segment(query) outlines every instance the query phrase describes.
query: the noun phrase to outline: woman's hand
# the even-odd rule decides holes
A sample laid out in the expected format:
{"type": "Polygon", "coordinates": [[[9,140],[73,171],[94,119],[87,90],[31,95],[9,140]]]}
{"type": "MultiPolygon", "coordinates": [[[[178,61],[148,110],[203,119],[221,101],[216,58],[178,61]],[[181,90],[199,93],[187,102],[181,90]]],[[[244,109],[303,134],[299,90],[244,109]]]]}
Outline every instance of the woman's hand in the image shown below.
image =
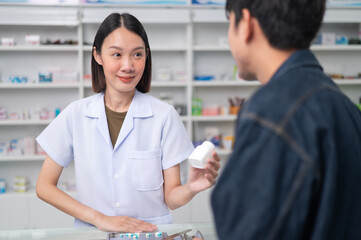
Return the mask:
{"type": "Polygon", "coordinates": [[[97,217],[97,218],[95,226],[100,230],[110,232],[130,232],[128,233],[151,232],[157,230],[157,226],[153,224],[142,221],[131,217],[125,216],[108,216],[101,214],[97,217]]]}
{"type": "Polygon", "coordinates": [[[204,190],[209,188],[215,184],[217,176],[218,176],[218,171],[220,167],[220,159],[218,154],[214,151],[213,150],[212,157],[208,159],[207,163],[204,169],[200,169],[192,167],[190,169],[188,180],[188,187],[191,192],[196,193],[197,193],[204,190]]]}

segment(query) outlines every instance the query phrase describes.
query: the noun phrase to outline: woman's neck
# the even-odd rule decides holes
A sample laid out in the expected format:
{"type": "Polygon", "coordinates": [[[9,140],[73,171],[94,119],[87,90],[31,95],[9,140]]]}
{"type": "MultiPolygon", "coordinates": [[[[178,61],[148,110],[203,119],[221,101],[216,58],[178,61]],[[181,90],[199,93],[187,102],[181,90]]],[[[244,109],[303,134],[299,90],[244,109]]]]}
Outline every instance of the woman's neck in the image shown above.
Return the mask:
{"type": "Polygon", "coordinates": [[[116,91],[114,92],[106,90],[104,96],[105,105],[111,110],[117,112],[124,112],[128,111],[130,105],[135,94],[135,90],[130,92],[118,92],[116,91]]]}

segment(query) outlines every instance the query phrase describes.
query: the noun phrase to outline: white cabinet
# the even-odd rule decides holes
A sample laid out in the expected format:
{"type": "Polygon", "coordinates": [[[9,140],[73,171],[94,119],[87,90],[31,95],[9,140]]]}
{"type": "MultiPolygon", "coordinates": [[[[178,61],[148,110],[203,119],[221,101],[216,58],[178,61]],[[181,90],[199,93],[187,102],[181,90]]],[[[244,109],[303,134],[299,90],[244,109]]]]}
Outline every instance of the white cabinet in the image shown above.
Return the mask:
{"type": "Polygon", "coordinates": [[[52,206],[41,200],[34,194],[28,194],[27,198],[28,202],[29,222],[30,228],[52,228],[69,227],[73,227],[74,223],[74,218],[69,215],[62,212],[52,206]]]}
{"type": "MultiPolygon", "coordinates": [[[[166,98],[175,105],[184,105],[187,111],[181,117],[193,141],[204,140],[207,128],[218,128],[221,135],[233,135],[235,115],[228,114],[229,98],[248,98],[261,85],[256,81],[246,81],[234,80],[234,71],[235,63],[229,50],[227,37],[228,23],[223,7],[169,6],[129,6],[84,4],[74,5],[40,5],[0,4],[0,38],[13,37],[17,45],[13,47],[0,46],[0,106],[8,112],[31,112],[46,109],[50,111],[63,107],[75,100],[92,95],[91,82],[85,77],[90,74],[91,47],[96,32],[103,19],[112,12],[129,12],[139,18],[148,33],[153,61],[151,94],[160,98],[166,98]],[[227,114],[216,116],[192,116],[192,98],[201,98],[204,107],[221,106],[227,114]],[[25,38],[26,34],[40,35],[41,41],[54,43],[58,40],[69,44],[52,44],[37,46],[26,45],[25,38]],[[58,81],[51,83],[37,83],[39,72],[53,71],[58,81]],[[11,76],[27,76],[29,84],[15,84],[5,83],[11,76]],[[195,77],[213,76],[213,81],[194,81],[195,77]],[[161,71],[170,73],[169,82],[162,78],[161,71]]],[[[8,185],[8,193],[0,196],[0,226],[6,228],[62,227],[72,225],[72,219],[37,199],[33,191],[24,195],[12,193],[11,185],[14,177],[19,175],[28,177],[33,190],[44,157],[37,155],[5,156],[0,154],[0,178],[5,178],[8,185]],[[15,223],[7,220],[12,214],[18,218],[15,223]],[[59,220],[52,225],[53,217],[59,220]]],[[[338,73],[347,76],[355,76],[361,72],[361,45],[329,46],[315,45],[311,47],[327,73],[338,73]]],[[[361,20],[361,8],[329,8],[326,13],[325,20],[320,32],[333,32],[350,37],[358,37],[361,20]]],[[[28,136],[37,136],[51,120],[32,119],[16,121],[0,120],[0,142],[8,141],[28,136]]],[[[212,218],[209,201],[211,189],[196,196],[190,204],[172,212],[175,222],[208,221],[212,218]]],[[[361,79],[335,80],[344,92],[356,103],[361,95],[361,79]]],[[[60,182],[74,182],[74,167],[72,164],[63,174],[60,182]]],[[[219,150],[224,165],[230,151],[219,150]]]]}
{"type": "Polygon", "coordinates": [[[1,211],[0,220],[0,230],[15,229],[25,229],[29,228],[29,220],[28,203],[26,195],[22,194],[5,194],[0,196],[0,213],[1,211]]]}
{"type": "MultiPolygon", "coordinates": [[[[33,191],[25,193],[9,193],[0,195],[0,210],[1,214],[0,219],[0,230],[39,228],[50,228],[71,227],[73,226],[74,218],[62,212],[39,199],[33,191]]],[[[74,193],[69,194],[74,197],[74,193]]]]}

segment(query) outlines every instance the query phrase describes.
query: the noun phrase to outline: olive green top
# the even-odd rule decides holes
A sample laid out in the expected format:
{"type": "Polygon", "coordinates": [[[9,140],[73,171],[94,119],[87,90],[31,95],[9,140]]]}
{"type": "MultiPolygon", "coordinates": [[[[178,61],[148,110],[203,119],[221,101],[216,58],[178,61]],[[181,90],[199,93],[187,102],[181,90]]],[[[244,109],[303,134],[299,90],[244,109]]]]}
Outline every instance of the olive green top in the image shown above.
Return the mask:
{"type": "Polygon", "coordinates": [[[110,110],[105,104],[105,109],[106,113],[108,126],[111,139],[113,148],[116,142],[121,128],[127,113],[128,112],[117,112],[110,110]]]}

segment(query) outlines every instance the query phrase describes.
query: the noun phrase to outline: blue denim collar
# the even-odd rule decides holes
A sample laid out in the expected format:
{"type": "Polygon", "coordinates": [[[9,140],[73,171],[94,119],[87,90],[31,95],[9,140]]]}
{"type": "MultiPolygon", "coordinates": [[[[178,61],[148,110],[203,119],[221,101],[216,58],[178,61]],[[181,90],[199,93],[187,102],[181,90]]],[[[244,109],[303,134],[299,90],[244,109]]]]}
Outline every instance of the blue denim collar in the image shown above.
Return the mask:
{"type": "Polygon", "coordinates": [[[295,68],[304,67],[308,66],[311,67],[316,67],[323,71],[323,69],[312,52],[308,49],[305,49],[301,50],[297,50],[293,53],[291,55],[279,68],[274,74],[271,78],[269,82],[275,81],[275,80],[280,78],[283,75],[289,71],[295,68]]]}

